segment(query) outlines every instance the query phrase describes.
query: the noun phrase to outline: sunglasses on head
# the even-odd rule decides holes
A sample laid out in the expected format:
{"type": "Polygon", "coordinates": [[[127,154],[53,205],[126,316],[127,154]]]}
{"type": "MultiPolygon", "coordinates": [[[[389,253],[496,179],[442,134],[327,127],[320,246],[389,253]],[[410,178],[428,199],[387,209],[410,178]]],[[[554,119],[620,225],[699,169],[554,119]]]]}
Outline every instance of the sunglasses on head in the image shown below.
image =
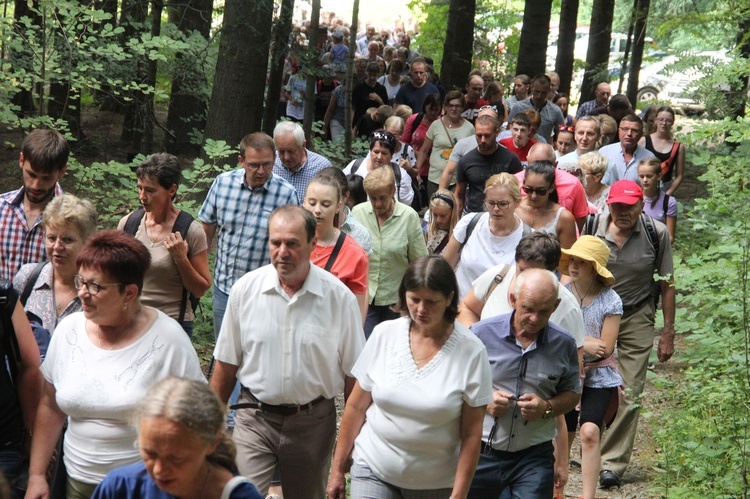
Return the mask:
{"type": "Polygon", "coordinates": [[[574,133],[575,130],[573,126],[563,125],[559,125],[558,130],[560,132],[567,132],[574,133]]]}

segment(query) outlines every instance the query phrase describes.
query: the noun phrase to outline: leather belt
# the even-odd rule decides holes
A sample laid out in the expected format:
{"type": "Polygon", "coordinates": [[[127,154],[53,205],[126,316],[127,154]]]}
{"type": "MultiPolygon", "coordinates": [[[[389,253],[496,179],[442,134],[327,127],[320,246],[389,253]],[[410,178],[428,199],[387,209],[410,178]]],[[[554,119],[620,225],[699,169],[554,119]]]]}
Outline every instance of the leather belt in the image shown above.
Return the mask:
{"type": "Polygon", "coordinates": [[[623,315],[628,315],[638,310],[648,303],[649,301],[653,300],[653,297],[649,295],[649,296],[645,298],[639,302],[633,305],[623,305],[623,315]]]}
{"type": "Polygon", "coordinates": [[[244,386],[242,389],[252,396],[256,400],[253,402],[243,402],[230,406],[231,410],[242,409],[255,409],[272,414],[284,416],[291,416],[306,411],[310,410],[322,402],[329,400],[321,396],[305,404],[299,405],[277,405],[267,404],[260,401],[250,393],[244,386]]]}

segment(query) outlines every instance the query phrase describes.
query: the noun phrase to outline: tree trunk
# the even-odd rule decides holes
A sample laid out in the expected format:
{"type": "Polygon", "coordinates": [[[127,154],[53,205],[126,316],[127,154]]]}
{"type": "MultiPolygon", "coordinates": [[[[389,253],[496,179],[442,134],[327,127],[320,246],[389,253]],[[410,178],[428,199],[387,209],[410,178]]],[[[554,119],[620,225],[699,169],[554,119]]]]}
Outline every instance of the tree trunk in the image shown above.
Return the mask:
{"type": "MultiPolygon", "coordinates": [[[[36,0],[30,3],[26,0],[14,0],[14,23],[18,24],[14,27],[14,31],[18,33],[24,30],[23,24],[19,22],[22,17],[30,17],[32,24],[39,26],[42,24],[42,19],[37,9],[39,4],[36,0]]],[[[32,115],[35,109],[33,95],[33,87],[22,87],[12,96],[12,103],[19,107],[18,112],[19,116],[27,116],[32,115]]],[[[27,43],[22,50],[12,52],[10,59],[15,69],[25,69],[32,75],[41,69],[35,64],[33,52],[29,49],[27,43]]]]}
{"type": "Polygon", "coordinates": [[[750,12],[745,12],[738,24],[737,45],[739,57],[745,61],[741,67],[745,69],[732,82],[732,89],[730,93],[730,115],[735,118],[744,118],[746,114],[746,108],[748,104],[748,93],[750,89],[750,58],[750,12]]]}
{"type": "Polygon", "coordinates": [[[562,0],[555,69],[560,78],[560,84],[558,92],[570,94],[571,84],[574,67],[574,48],[576,37],[577,18],[579,6],[579,0],[562,0]]]}
{"type": "Polygon", "coordinates": [[[580,103],[594,99],[594,92],[598,84],[609,80],[608,73],[608,67],[611,37],[611,31],[614,12],[614,0],[594,0],[589,35],[589,42],[587,51],[586,68],[581,89],[580,103]]]}
{"type": "Polygon", "coordinates": [[[627,95],[635,110],[637,103],[637,96],[639,85],[639,76],[641,65],[642,65],[647,21],[650,9],[650,0],[639,0],[634,28],[633,49],[630,64],[627,92],[627,95]]]}
{"type": "Polygon", "coordinates": [[[307,143],[311,147],[313,147],[313,140],[312,125],[314,120],[315,108],[315,92],[317,81],[317,72],[319,52],[318,42],[319,34],[320,0],[313,0],[312,5],[312,10],[310,19],[309,42],[307,54],[307,63],[303,70],[306,75],[306,87],[303,126],[307,143]]]}
{"type": "Polygon", "coordinates": [[[625,75],[628,68],[629,67],[628,62],[632,48],[633,37],[639,4],[639,0],[633,0],[633,7],[629,24],[625,50],[621,63],[620,74],[618,85],[617,94],[623,93],[623,88],[625,75]]]}
{"type": "MultiPolygon", "coordinates": [[[[130,91],[123,96],[129,99],[126,103],[121,140],[131,143],[131,149],[128,154],[129,159],[135,155],[132,146],[134,142],[140,143],[144,127],[144,123],[142,111],[144,100],[142,92],[130,91]]],[[[148,2],[137,0],[123,0],[119,26],[123,28],[121,39],[122,46],[126,48],[127,40],[138,36],[144,29],[148,13],[148,2]]],[[[125,81],[143,82],[147,76],[147,61],[143,58],[133,58],[133,63],[126,69],[131,72],[124,74],[125,81]]]]}
{"type": "Polygon", "coordinates": [[[533,77],[538,74],[545,73],[547,44],[548,42],[552,0],[526,0],[520,42],[516,74],[525,74],[533,77]]]}
{"type": "Polygon", "coordinates": [[[212,94],[209,106],[205,137],[217,140],[225,140],[230,146],[237,146],[246,134],[261,130],[266,73],[270,45],[273,8],[273,0],[257,0],[250,2],[243,0],[226,0],[220,45],[212,94]]]}
{"type": "MultiPolygon", "coordinates": [[[[133,142],[133,149],[143,153],[148,154],[153,151],[154,141],[154,127],[156,119],[154,105],[154,93],[151,92],[144,96],[143,117],[144,124],[142,141],[133,142]]],[[[151,23],[150,33],[153,38],[160,36],[161,22],[161,17],[163,9],[163,0],[151,0],[151,23]]],[[[158,67],[157,60],[153,59],[149,59],[147,63],[147,77],[145,83],[150,87],[155,89],[158,67]]]]}
{"type": "MultiPolygon", "coordinates": [[[[118,112],[122,112],[122,106],[118,99],[113,94],[111,86],[105,82],[101,82],[101,90],[93,90],[94,100],[98,108],[102,110],[118,112]]],[[[95,0],[93,4],[94,9],[103,11],[110,14],[111,18],[101,23],[92,23],[92,32],[100,32],[101,25],[109,23],[114,26],[118,24],[117,15],[117,10],[118,4],[117,0],[95,0]]]]}
{"type": "MultiPolygon", "coordinates": [[[[476,0],[450,0],[446,35],[441,64],[441,82],[445,89],[463,88],[467,80],[467,76],[472,68],[474,25],[476,13],[476,0]]],[[[413,110],[418,113],[421,110],[413,110]]]]}
{"type": "MultiPolygon", "coordinates": [[[[194,130],[201,131],[205,128],[208,103],[203,96],[203,91],[208,88],[209,83],[202,67],[196,67],[196,61],[179,52],[176,56],[175,71],[172,78],[171,90],[168,110],[167,125],[168,132],[165,136],[165,149],[172,154],[184,154],[197,155],[200,151],[199,145],[190,141],[194,130]]],[[[210,34],[213,0],[189,0],[168,8],[169,21],[187,37],[195,31],[204,38],[207,46],[210,34]]]]}
{"type": "MultiPolygon", "coordinates": [[[[277,121],[280,96],[284,73],[285,61],[289,53],[289,42],[292,26],[294,0],[282,0],[278,20],[274,23],[273,32],[273,41],[271,45],[271,58],[270,62],[268,86],[263,117],[263,131],[271,136],[277,121]]],[[[311,29],[308,33],[315,33],[311,29]]]]}
{"type": "Polygon", "coordinates": [[[352,21],[352,32],[350,33],[348,62],[346,74],[346,87],[345,92],[346,96],[345,100],[346,104],[345,113],[344,133],[345,155],[347,157],[351,156],[352,150],[351,148],[352,144],[352,95],[354,84],[354,58],[356,50],[356,27],[359,21],[358,17],[359,5],[360,0],[354,0],[353,4],[352,21]]]}

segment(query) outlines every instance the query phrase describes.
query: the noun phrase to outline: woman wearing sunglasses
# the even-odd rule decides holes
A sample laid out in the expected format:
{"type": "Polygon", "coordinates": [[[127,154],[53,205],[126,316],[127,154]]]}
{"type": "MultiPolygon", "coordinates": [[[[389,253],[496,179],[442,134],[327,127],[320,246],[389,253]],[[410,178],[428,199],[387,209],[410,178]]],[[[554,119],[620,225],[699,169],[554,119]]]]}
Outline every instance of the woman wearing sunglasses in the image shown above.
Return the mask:
{"type": "Polygon", "coordinates": [[[557,237],[562,248],[570,248],[576,239],[576,224],[575,219],[571,213],[557,203],[558,198],[555,189],[555,167],[547,162],[529,162],[521,189],[525,195],[515,210],[517,216],[534,230],[548,233],[557,237]]]}
{"type": "Polygon", "coordinates": [[[45,474],[66,418],[69,422],[64,441],[64,458],[67,474],[67,499],[87,499],[100,481],[113,469],[138,462],[140,458],[135,446],[136,432],[130,425],[129,416],[151,385],[172,375],[205,382],[196,353],[190,340],[176,321],[156,309],[142,305],[140,299],[145,274],[151,262],[150,253],[142,243],[122,231],[103,231],[90,238],[77,257],[78,274],[73,279],[84,311],[71,314],[59,323],[52,338],[41,370],[45,380],[43,393],[34,426],[27,498],[41,498],[50,496],[45,474]]]}

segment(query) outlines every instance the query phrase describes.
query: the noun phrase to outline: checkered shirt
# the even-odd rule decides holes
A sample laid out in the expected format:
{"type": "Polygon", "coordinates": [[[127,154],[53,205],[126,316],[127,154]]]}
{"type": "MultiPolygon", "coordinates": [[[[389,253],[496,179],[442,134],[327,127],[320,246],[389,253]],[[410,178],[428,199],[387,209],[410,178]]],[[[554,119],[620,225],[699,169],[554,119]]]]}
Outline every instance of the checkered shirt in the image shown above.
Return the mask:
{"type": "Polygon", "coordinates": [[[597,107],[596,100],[590,100],[592,101],[587,101],[581,104],[578,108],[576,115],[576,120],[584,116],[586,116],[597,107]]]}
{"type": "Polygon", "coordinates": [[[246,273],[270,263],[268,244],[268,219],[272,211],[277,207],[289,204],[298,205],[298,198],[294,186],[272,174],[264,185],[253,190],[245,183],[245,170],[239,169],[229,172],[223,173],[215,179],[197,217],[204,223],[217,226],[217,256],[214,273],[215,285],[221,290],[228,293],[235,282],[246,273]]]}
{"type": "Polygon", "coordinates": [[[307,187],[311,179],[322,169],[332,166],[331,162],[324,157],[312,151],[306,150],[307,160],[300,169],[294,172],[282,165],[277,153],[273,170],[274,174],[290,183],[296,189],[300,205],[303,203],[307,187]]]}
{"type": "MultiPolygon", "coordinates": [[[[23,204],[24,196],[24,188],[23,188],[0,195],[0,277],[11,280],[23,264],[30,263],[35,263],[46,260],[46,251],[44,241],[44,230],[41,222],[42,218],[41,213],[29,228],[23,204]]],[[[59,184],[55,186],[55,196],[61,195],[63,191],[59,184]]]]}

